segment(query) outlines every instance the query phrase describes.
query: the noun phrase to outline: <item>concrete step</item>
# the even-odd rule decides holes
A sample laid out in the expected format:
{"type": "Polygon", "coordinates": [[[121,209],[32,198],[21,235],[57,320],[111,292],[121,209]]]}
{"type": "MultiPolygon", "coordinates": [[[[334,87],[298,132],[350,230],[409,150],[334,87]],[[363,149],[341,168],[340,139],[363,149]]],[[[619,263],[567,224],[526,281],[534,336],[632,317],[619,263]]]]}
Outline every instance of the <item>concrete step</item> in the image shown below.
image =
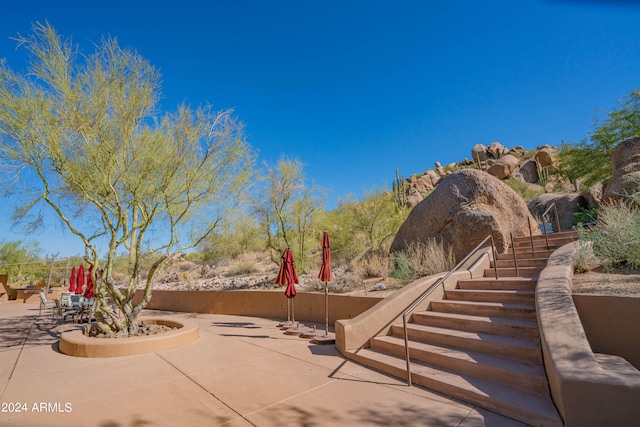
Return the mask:
{"type": "MultiPolygon", "coordinates": [[[[580,237],[577,231],[571,230],[572,231],[567,231],[551,233],[547,233],[547,237],[546,239],[544,234],[542,234],[533,236],[534,243],[538,241],[545,241],[548,239],[550,241],[554,239],[572,239],[576,240],[580,237]]],[[[525,241],[530,242],[531,237],[527,235],[523,237],[515,237],[514,239],[515,243],[525,241]]]]}
{"type": "MultiPolygon", "coordinates": [[[[542,364],[542,354],[539,340],[531,339],[523,339],[487,333],[457,330],[409,323],[407,329],[409,339],[424,342],[467,350],[491,354],[497,356],[538,364],[542,364]]],[[[404,337],[403,324],[397,324],[391,326],[391,334],[397,336],[404,337]]]]}
{"type": "MultiPolygon", "coordinates": [[[[524,259],[517,259],[517,263],[518,267],[546,267],[548,259],[546,258],[526,258],[524,259]]],[[[513,258],[508,259],[493,261],[490,262],[490,267],[493,268],[495,264],[499,268],[514,267],[514,262],[513,258]]]]}
{"type": "MultiPolygon", "coordinates": [[[[543,243],[541,244],[536,244],[533,248],[529,245],[516,245],[516,254],[525,253],[530,253],[534,252],[536,253],[544,251],[550,251],[552,252],[570,242],[562,243],[558,244],[550,242],[548,246],[543,243]]],[[[513,253],[513,249],[510,245],[507,250],[507,253],[513,253]]]]}
{"type": "MultiPolygon", "coordinates": [[[[517,250],[516,255],[517,259],[539,258],[548,259],[554,251],[552,250],[546,250],[545,246],[543,249],[537,250],[534,252],[528,252],[517,250]]],[[[510,250],[508,253],[497,254],[497,260],[513,260],[513,254],[510,250]]]]}
{"type": "Polygon", "coordinates": [[[446,300],[465,301],[487,302],[512,303],[535,304],[535,290],[480,290],[458,289],[446,290],[446,300]]]}
{"type": "Polygon", "coordinates": [[[534,290],[537,282],[533,278],[515,277],[508,277],[496,279],[493,276],[481,278],[458,280],[458,289],[491,290],[534,290]]]}
{"type": "MultiPolygon", "coordinates": [[[[469,375],[523,390],[543,395],[548,393],[548,387],[543,366],[494,356],[489,354],[463,350],[414,341],[409,341],[409,352],[412,360],[465,375],[469,375]]],[[[388,335],[374,338],[370,343],[372,349],[398,356],[402,358],[405,354],[404,338],[388,335]]]]}
{"type": "Polygon", "coordinates": [[[412,319],[414,323],[422,325],[466,331],[482,333],[487,333],[523,339],[540,339],[537,320],[527,319],[515,319],[481,316],[474,316],[458,314],[429,311],[418,312],[413,314],[412,319]]]}
{"type": "MultiPolygon", "coordinates": [[[[535,245],[539,242],[544,242],[558,240],[579,240],[579,234],[575,231],[564,231],[566,232],[554,233],[547,233],[546,238],[544,234],[534,235],[533,239],[535,245]]],[[[515,237],[514,240],[515,243],[527,242],[531,243],[532,238],[528,235],[525,236],[515,237]]]]}
{"type": "MultiPolygon", "coordinates": [[[[548,427],[563,426],[562,420],[550,398],[546,396],[517,389],[471,376],[457,374],[446,370],[429,366],[419,362],[413,362],[411,366],[413,383],[464,401],[533,426],[548,427]]],[[[346,355],[351,359],[368,366],[396,377],[406,379],[406,363],[404,359],[399,357],[382,353],[372,349],[361,349],[346,355]]]]}
{"type": "MultiPolygon", "coordinates": [[[[552,237],[550,234],[548,241],[549,246],[559,247],[577,240],[577,238],[566,236],[568,237],[552,237]]],[[[531,248],[531,241],[528,237],[523,239],[515,239],[514,243],[516,248],[531,248]]],[[[547,240],[545,240],[544,236],[534,236],[533,243],[534,247],[538,247],[542,248],[547,246],[547,240]]]]}
{"type": "MultiPolygon", "coordinates": [[[[518,275],[516,275],[515,268],[498,268],[498,277],[522,277],[537,278],[543,267],[522,267],[518,266],[518,275]]],[[[484,270],[484,277],[495,277],[494,269],[488,268],[484,270]]]]}
{"type": "Polygon", "coordinates": [[[486,302],[464,301],[441,300],[431,302],[431,308],[433,311],[440,312],[460,314],[476,316],[495,317],[503,317],[523,319],[536,319],[536,308],[534,302],[527,304],[500,302],[486,302]]]}

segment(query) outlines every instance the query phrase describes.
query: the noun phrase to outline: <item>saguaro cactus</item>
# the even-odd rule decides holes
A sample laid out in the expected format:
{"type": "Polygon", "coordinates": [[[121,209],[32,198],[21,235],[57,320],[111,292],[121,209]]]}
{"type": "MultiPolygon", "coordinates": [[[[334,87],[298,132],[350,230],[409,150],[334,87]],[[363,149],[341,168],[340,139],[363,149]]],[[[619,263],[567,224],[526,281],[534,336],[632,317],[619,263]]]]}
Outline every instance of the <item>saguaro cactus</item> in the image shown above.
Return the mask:
{"type": "Polygon", "coordinates": [[[392,187],[394,192],[396,204],[399,209],[403,209],[407,206],[406,183],[404,176],[400,176],[399,173],[398,168],[396,168],[395,179],[392,184],[392,187]]]}

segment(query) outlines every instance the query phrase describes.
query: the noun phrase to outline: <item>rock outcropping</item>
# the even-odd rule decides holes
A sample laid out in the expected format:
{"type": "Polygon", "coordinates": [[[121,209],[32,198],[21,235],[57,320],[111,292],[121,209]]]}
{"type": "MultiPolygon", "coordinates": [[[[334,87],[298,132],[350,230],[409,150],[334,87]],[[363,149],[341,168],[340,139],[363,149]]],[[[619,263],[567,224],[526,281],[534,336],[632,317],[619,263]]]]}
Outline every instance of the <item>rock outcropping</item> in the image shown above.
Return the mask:
{"type": "Polygon", "coordinates": [[[444,167],[437,161],[434,169],[430,169],[421,174],[415,174],[407,178],[403,187],[406,197],[407,206],[413,209],[430,192],[437,186],[442,179],[456,170],[472,168],[485,171],[499,179],[504,180],[512,177],[529,184],[546,185],[549,175],[556,169],[558,156],[557,149],[546,145],[538,146],[535,158],[530,158],[530,154],[521,145],[508,149],[498,142],[493,142],[488,146],[477,143],[471,150],[471,160],[466,158],[460,162],[448,164],[444,167]],[[544,176],[540,176],[541,171],[544,176]]]}
{"type": "Polygon", "coordinates": [[[605,190],[601,201],[606,204],[620,200],[637,190],[640,184],[640,136],[636,136],[622,141],[614,150],[611,156],[612,168],[612,174],[610,183],[605,190]]]}
{"type": "MultiPolygon", "coordinates": [[[[391,251],[401,251],[413,242],[426,242],[430,239],[442,240],[446,246],[453,248],[456,259],[460,260],[488,235],[493,235],[498,251],[505,252],[508,246],[510,232],[519,222],[529,216],[533,225],[536,221],[531,215],[524,200],[504,183],[485,172],[474,169],[464,169],[452,173],[441,180],[437,187],[425,199],[415,206],[399,230],[391,246],[391,251]]],[[[528,236],[526,223],[516,231],[516,236],[528,236]]],[[[532,231],[536,235],[541,233],[536,226],[532,231]]]]}
{"type": "Polygon", "coordinates": [[[589,203],[586,197],[579,193],[564,194],[546,193],[537,197],[528,204],[528,208],[534,216],[539,217],[555,202],[558,215],[558,220],[561,230],[557,229],[554,209],[550,212],[547,218],[544,218],[545,222],[551,223],[553,232],[562,231],[567,231],[572,230],[575,214],[588,207],[589,203]]]}

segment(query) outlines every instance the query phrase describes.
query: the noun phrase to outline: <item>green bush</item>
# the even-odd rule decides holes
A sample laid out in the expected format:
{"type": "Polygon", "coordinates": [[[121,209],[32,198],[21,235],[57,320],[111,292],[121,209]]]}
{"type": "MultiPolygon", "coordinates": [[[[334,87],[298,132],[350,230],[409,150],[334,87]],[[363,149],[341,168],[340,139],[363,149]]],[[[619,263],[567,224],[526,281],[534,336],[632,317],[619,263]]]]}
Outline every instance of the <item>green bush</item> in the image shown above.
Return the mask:
{"type": "Polygon", "coordinates": [[[626,265],[632,268],[640,268],[640,210],[637,204],[626,202],[620,202],[600,208],[597,225],[591,228],[580,230],[580,239],[593,242],[593,250],[596,256],[603,259],[606,269],[619,265],[626,265]]]}
{"type": "Polygon", "coordinates": [[[544,189],[541,188],[539,189],[532,188],[529,184],[521,180],[516,178],[511,177],[504,181],[504,182],[522,198],[527,203],[531,202],[534,198],[544,193],[544,189]]]}
{"type": "Polygon", "coordinates": [[[582,209],[574,214],[573,226],[580,226],[584,224],[588,224],[596,222],[598,218],[598,213],[600,208],[599,205],[591,205],[582,209]]]}
{"type": "Polygon", "coordinates": [[[392,276],[397,279],[401,282],[406,284],[412,281],[414,276],[413,272],[411,268],[411,263],[408,256],[404,251],[400,251],[395,253],[395,267],[393,271],[392,276]]]}

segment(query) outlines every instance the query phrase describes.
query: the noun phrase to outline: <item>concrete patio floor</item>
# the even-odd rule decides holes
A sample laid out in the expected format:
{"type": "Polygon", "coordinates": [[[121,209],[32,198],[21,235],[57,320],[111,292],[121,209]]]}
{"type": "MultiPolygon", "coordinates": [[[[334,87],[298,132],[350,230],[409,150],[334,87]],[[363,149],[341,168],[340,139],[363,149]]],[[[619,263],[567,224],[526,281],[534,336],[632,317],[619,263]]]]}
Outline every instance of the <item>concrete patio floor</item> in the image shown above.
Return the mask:
{"type": "Polygon", "coordinates": [[[403,382],[346,360],[338,353],[333,345],[314,345],[309,340],[286,335],[277,326],[278,320],[248,317],[183,313],[149,312],[144,314],[192,319],[200,325],[200,337],[196,342],[177,348],[149,354],[102,359],[75,358],[60,353],[57,349],[59,333],[81,327],[73,324],[52,324],[48,313],[38,318],[38,304],[0,303],[0,426],[97,426],[104,427],[137,426],[382,426],[524,426],[519,422],[418,387],[408,387],[403,382]]]}

